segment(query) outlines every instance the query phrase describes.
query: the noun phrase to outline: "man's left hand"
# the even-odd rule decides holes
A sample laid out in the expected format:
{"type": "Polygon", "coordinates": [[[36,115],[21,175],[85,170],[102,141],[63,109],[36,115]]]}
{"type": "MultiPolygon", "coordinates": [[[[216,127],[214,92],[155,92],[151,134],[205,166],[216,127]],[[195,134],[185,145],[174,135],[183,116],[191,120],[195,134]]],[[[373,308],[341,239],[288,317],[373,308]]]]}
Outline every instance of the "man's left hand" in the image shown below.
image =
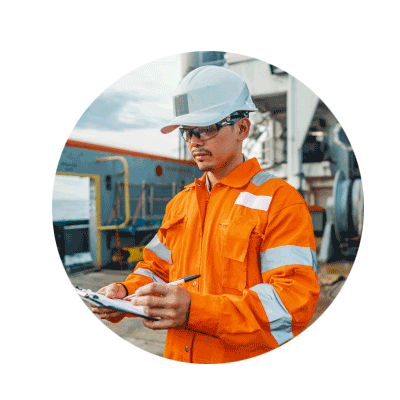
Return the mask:
{"type": "Polygon", "coordinates": [[[186,326],[189,314],[191,298],[189,291],[181,286],[169,285],[155,283],[151,283],[138,289],[135,293],[138,296],[131,300],[134,305],[143,306],[146,314],[153,317],[160,317],[160,320],[154,321],[143,319],[143,323],[146,327],[154,330],[175,328],[180,330],[186,326]]]}

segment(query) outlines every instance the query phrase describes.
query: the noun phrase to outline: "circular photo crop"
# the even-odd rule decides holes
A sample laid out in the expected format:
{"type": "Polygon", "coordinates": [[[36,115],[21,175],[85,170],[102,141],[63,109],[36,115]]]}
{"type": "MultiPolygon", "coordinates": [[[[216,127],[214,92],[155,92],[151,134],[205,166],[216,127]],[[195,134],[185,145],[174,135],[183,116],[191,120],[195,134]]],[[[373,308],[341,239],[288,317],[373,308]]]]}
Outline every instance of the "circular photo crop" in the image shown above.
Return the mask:
{"type": "Polygon", "coordinates": [[[359,248],[363,226],[364,202],[360,170],[347,133],[322,99],[301,82],[279,67],[249,56],[217,51],[208,51],[173,55],[142,66],[113,83],[84,111],[63,148],[57,168],[53,194],[53,228],[62,266],[88,312],[88,318],[95,318],[126,341],[153,354],[180,362],[209,364],[236,362],[265,354],[288,343],[314,323],[330,305],[346,282],[359,248]]]}

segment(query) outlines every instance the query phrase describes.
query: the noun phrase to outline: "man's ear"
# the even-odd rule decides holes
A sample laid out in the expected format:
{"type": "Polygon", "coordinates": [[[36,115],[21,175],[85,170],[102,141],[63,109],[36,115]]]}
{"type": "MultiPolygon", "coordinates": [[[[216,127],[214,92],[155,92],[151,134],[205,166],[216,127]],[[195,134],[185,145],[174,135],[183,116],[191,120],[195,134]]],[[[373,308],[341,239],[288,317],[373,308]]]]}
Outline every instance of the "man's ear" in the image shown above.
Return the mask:
{"type": "Polygon", "coordinates": [[[237,122],[238,132],[238,138],[237,136],[238,141],[242,141],[248,137],[249,136],[251,123],[249,119],[247,118],[242,118],[237,122]]]}

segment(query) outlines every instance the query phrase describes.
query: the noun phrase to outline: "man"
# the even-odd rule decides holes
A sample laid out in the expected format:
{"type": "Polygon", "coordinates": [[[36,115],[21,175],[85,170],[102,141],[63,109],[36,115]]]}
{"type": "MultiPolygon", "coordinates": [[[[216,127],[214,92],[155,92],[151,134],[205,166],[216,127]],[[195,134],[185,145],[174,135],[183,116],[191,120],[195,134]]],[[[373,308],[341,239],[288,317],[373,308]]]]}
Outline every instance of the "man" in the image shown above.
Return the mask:
{"type": "MultiPolygon", "coordinates": [[[[164,356],[179,361],[202,363],[219,363],[236,361],[256,356],[271,350],[288,341],[306,328],[315,310],[319,294],[314,236],[311,219],[305,202],[298,192],[284,181],[262,170],[256,159],[245,160],[242,154],[242,142],[248,137],[250,128],[249,112],[257,110],[252,101],[246,84],[238,75],[222,67],[209,66],[195,69],[183,79],[174,98],[174,120],[160,130],[166,134],[179,127],[190,151],[200,170],[205,172],[202,178],[187,186],[170,201],[160,230],[144,250],[144,259],[124,281],[102,288],[100,292],[112,298],[121,298],[136,292],[134,304],[143,306],[149,316],[160,317],[158,321],[143,320],[144,325],[151,329],[168,329],[164,356]],[[185,276],[198,274],[200,278],[180,286],[168,286],[164,284],[185,276]]],[[[126,315],[93,307],[93,312],[112,322],[119,322],[126,315]]]]}

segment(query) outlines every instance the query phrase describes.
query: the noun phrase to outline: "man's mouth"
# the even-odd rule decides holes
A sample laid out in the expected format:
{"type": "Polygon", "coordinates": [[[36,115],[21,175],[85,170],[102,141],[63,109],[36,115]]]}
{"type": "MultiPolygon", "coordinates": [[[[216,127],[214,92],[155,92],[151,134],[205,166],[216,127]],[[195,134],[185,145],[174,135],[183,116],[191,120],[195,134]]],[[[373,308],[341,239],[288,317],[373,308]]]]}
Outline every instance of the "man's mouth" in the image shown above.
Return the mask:
{"type": "Polygon", "coordinates": [[[211,154],[208,152],[198,151],[200,152],[193,152],[192,154],[194,158],[198,158],[206,156],[208,156],[211,154]]]}

